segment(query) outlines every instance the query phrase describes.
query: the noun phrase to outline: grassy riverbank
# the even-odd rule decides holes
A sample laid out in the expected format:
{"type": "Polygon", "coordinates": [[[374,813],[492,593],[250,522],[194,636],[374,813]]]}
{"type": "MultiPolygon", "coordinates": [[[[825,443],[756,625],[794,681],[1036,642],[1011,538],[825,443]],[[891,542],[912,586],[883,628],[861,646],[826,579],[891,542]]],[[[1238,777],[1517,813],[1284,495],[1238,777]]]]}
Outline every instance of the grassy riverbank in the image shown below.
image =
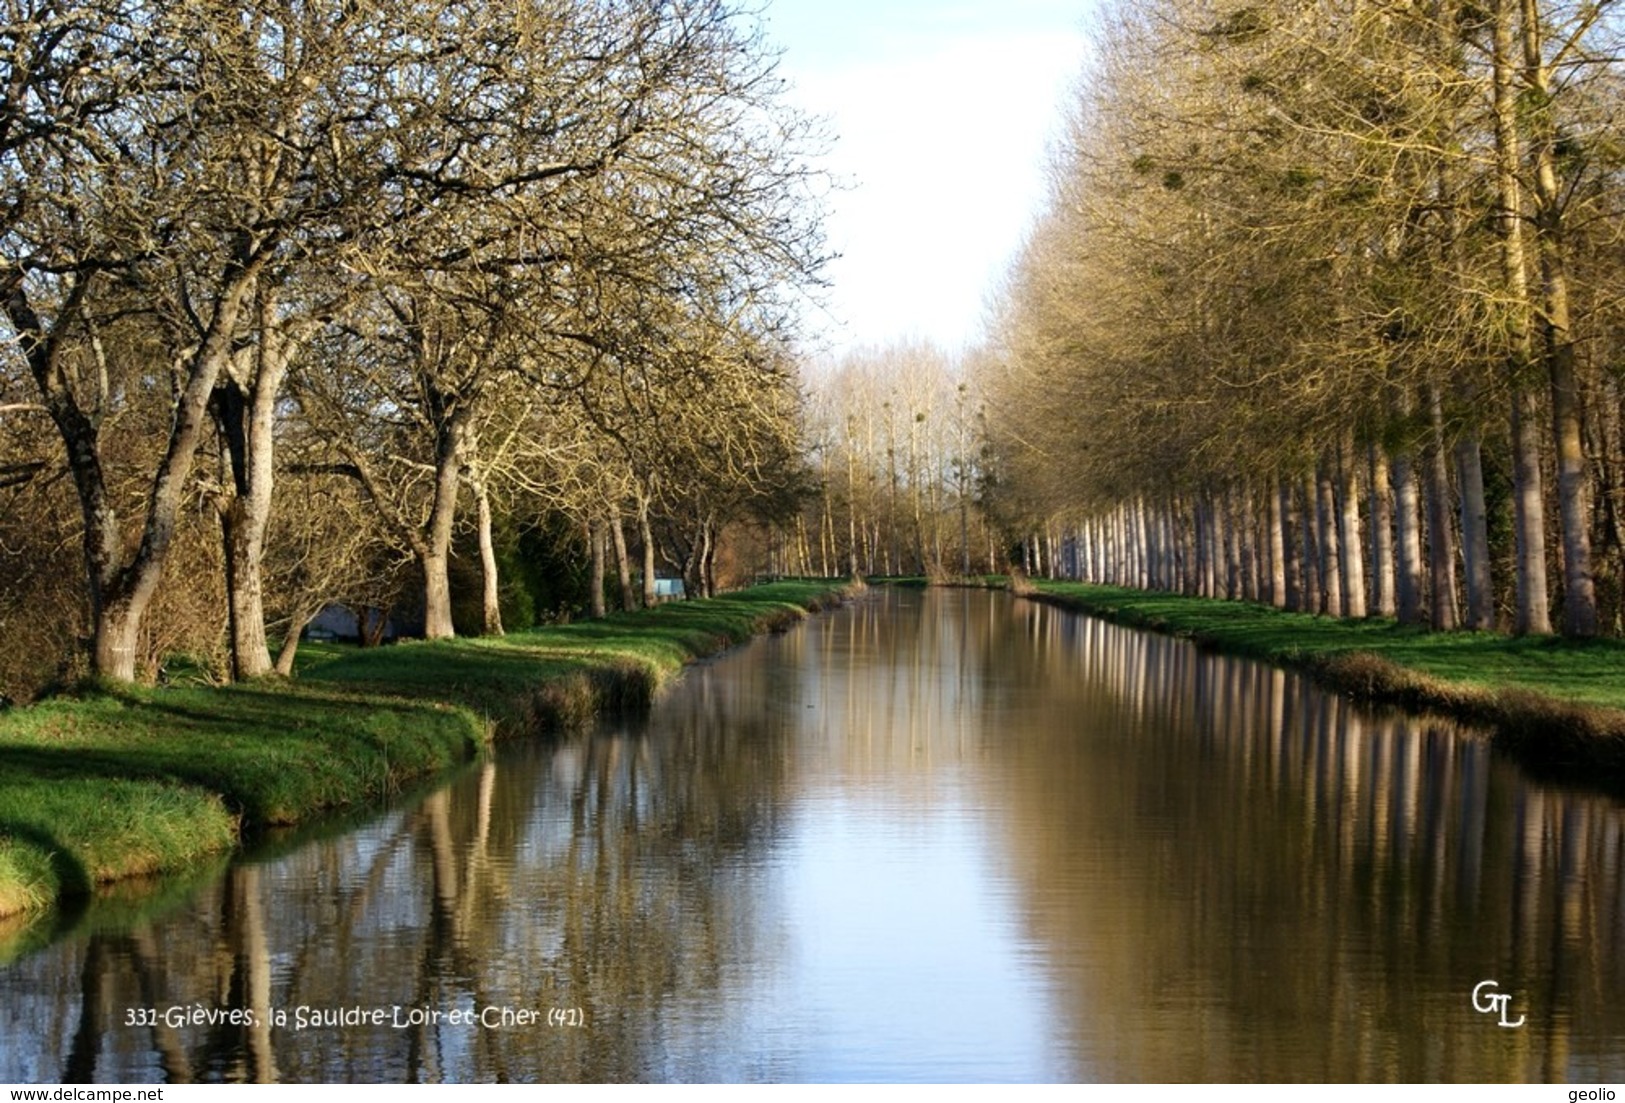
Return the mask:
{"type": "Polygon", "coordinates": [[[1283,611],[1267,606],[1084,584],[1033,580],[1031,596],[1118,622],[1187,637],[1214,649],[1303,669],[1334,689],[1361,698],[1444,712],[1492,728],[1496,742],[1536,769],[1625,787],[1625,641],[1519,637],[1481,632],[1432,632],[1382,619],[1352,621],[1283,611]]]}
{"type": "Polygon", "coordinates": [[[570,727],[605,711],[643,707],[684,664],[785,625],[840,597],[840,582],[781,582],[725,596],[489,639],[418,642],[351,652],[309,667],[299,679],[216,688],[102,687],[0,714],[0,916],[34,910],[108,882],[187,867],[236,844],[246,830],[305,821],[334,809],[379,803],[408,783],[466,761],[493,739],[570,727]]]}

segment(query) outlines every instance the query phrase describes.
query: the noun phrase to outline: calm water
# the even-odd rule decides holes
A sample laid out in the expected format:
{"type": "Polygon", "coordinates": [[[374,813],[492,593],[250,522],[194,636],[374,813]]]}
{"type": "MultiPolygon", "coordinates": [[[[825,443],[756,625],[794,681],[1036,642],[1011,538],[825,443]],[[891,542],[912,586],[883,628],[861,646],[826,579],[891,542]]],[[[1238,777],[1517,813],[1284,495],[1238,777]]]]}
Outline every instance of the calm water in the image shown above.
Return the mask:
{"type": "Polygon", "coordinates": [[[352,830],[238,864],[138,921],[127,906],[98,905],[76,921],[74,934],[0,964],[0,1081],[111,1080],[1525,1080],[1625,1080],[1625,812],[1616,801],[1535,785],[1449,725],[1357,710],[1285,673],[991,593],[884,594],[692,670],[649,720],[559,749],[515,748],[431,794],[352,830]],[[1516,1029],[1473,1009],[1472,988],[1495,979],[1516,1029]],[[252,1022],[187,1021],[235,1011],[252,1022]]]}

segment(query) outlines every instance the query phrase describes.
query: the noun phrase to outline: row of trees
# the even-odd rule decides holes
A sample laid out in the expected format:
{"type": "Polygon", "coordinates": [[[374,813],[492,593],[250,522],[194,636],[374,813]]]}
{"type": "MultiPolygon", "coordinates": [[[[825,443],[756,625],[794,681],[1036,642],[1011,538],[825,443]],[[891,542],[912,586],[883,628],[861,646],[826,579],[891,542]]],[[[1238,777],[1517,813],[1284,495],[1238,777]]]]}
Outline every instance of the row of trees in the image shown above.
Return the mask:
{"type": "Polygon", "coordinates": [[[835,364],[808,373],[809,400],[803,433],[818,492],[783,530],[778,567],[788,573],[855,576],[916,574],[936,578],[995,569],[1003,554],[998,518],[990,513],[985,449],[987,412],[969,364],[926,342],[906,342],[890,346],[853,350],[835,364]]]}
{"type": "Polygon", "coordinates": [[[1168,0],[1119,6],[1102,21],[1098,61],[1082,83],[1068,143],[1056,161],[1051,204],[1014,269],[1002,299],[993,403],[996,452],[1035,532],[1066,519],[1074,541],[1054,565],[1120,581],[1260,599],[1335,615],[1395,614],[1407,622],[1583,636],[1621,630],[1625,445],[1621,432],[1621,200],[1625,198],[1621,20],[1611,4],[1562,0],[1318,0],[1314,4],[1168,0]]]}
{"type": "Polygon", "coordinates": [[[125,680],[166,644],[149,613],[192,601],[227,626],[235,676],[268,672],[267,603],[289,640],[323,602],[365,588],[409,559],[419,583],[425,635],[452,635],[452,540],[471,511],[484,574],[484,628],[500,632],[499,538],[528,518],[555,516],[592,551],[599,610],[612,546],[626,603],[650,598],[658,562],[672,562],[703,590],[720,527],[736,516],[786,509],[798,486],[795,385],[785,349],[796,299],[818,268],[817,177],[803,161],[817,135],[782,103],[771,60],[750,24],[724,0],[457,3],[438,0],[202,0],[177,6],[137,0],[8,0],[0,38],[0,339],[0,554],[11,561],[0,608],[9,628],[52,618],[84,641],[94,673],[125,680]],[[60,570],[67,539],[81,544],[81,582],[60,570]],[[629,548],[641,548],[644,594],[635,594],[629,548]]]}

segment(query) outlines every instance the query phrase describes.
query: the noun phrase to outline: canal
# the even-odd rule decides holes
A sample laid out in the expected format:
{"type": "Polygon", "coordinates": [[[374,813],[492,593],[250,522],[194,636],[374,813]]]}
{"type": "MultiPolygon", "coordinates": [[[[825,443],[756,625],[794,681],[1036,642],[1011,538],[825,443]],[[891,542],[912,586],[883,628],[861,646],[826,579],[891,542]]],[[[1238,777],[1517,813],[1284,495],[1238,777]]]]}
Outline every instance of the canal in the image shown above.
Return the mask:
{"type": "Polygon", "coordinates": [[[650,717],[559,746],[519,745],[359,823],[278,842],[199,879],[92,906],[53,942],[0,950],[0,1081],[1245,1080],[1625,1081],[1625,808],[1603,796],[1536,783],[1451,723],[1358,708],[1292,674],[996,593],[883,592],[690,670],[650,717]]]}

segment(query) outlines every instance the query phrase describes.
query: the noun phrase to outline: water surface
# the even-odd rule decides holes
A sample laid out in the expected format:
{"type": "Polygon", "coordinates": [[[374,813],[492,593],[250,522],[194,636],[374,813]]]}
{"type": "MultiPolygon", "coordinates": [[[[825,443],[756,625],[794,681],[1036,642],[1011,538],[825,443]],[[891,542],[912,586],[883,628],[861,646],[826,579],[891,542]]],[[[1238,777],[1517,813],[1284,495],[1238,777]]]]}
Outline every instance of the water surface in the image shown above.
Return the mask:
{"type": "Polygon", "coordinates": [[[648,720],[560,747],[518,746],[358,828],[235,865],[154,920],[92,909],[75,934],[0,967],[0,1081],[113,1080],[1602,1080],[1625,1080],[1625,813],[1610,799],[1536,784],[1449,724],[1357,709],[1290,674],[999,594],[949,591],[881,594],[693,669],[648,720]],[[1518,1028],[1473,1009],[1472,989],[1494,979],[1518,1028]]]}

